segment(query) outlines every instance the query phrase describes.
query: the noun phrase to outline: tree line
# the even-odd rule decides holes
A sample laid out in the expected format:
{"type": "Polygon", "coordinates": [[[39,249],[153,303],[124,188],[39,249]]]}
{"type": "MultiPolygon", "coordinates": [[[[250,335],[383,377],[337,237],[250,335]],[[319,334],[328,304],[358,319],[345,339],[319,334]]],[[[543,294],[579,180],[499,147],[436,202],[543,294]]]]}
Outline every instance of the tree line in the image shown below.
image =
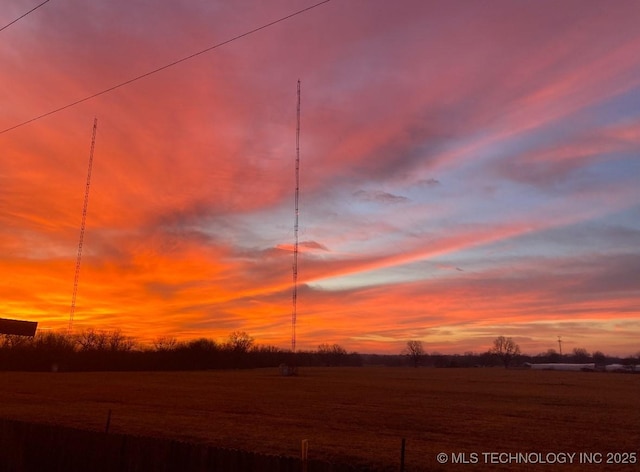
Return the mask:
{"type": "Polygon", "coordinates": [[[232,332],[222,343],[205,337],[187,341],[178,341],[172,337],[161,337],[154,340],[150,346],[143,346],[132,337],[124,335],[120,330],[106,331],[88,329],[75,334],[49,331],[39,332],[33,337],[10,335],[0,335],[0,370],[54,371],[163,370],[196,370],[277,367],[281,364],[300,366],[362,366],[360,354],[348,352],[337,344],[321,344],[317,350],[292,352],[274,346],[257,344],[254,338],[242,331],[232,332]]]}
{"type": "Polygon", "coordinates": [[[559,354],[553,349],[549,349],[545,352],[534,356],[522,354],[519,346],[511,337],[499,336],[493,340],[492,346],[487,352],[479,354],[471,353],[466,353],[462,356],[453,355],[445,356],[437,354],[426,354],[421,341],[414,340],[408,341],[403,352],[415,368],[422,365],[436,367],[485,367],[500,364],[506,368],[516,365],[520,365],[526,363],[592,363],[602,365],[609,363],[617,363],[631,365],[640,363],[640,350],[636,355],[623,358],[607,355],[600,351],[589,352],[584,348],[575,348],[568,354],[559,354]]]}
{"type": "Polygon", "coordinates": [[[573,362],[580,363],[594,362],[600,364],[609,363],[640,364],[640,354],[624,359],[608,356],[598,351],[590,353],[585,348],[576,348],[569,354],[560,355],[552,349],[535,356],[523,355],[519,347],[512,339],[501,336],[495,339],[491,348],[485,352],[457,354],[428,353],[420,340],[407,341],[405,350],[398,354],[360,354],[356,352],[349,352],[339,344],[322,343],[314,350],[293,352],[273,346],[257,344],[253,337],[242,331],[233,331],[222,343],[204,337],[188,341],[178,341],[172,337],[158,337],[148,346],[143,346],[134,338],[124,335],[120,330],[108,331],[88,329],[74,334],[50,331],[40,331],[33,337],[0,335],[0,370],[55,371],[96,371],[119,370],[149,371],[160,370],[197,370],[277,367],[283,364],[298,367],[325,366],[355,366],[372,365],[396,367],[404,366],[421,367],[471,367],[516,366],[525,363],[573,362]]]}

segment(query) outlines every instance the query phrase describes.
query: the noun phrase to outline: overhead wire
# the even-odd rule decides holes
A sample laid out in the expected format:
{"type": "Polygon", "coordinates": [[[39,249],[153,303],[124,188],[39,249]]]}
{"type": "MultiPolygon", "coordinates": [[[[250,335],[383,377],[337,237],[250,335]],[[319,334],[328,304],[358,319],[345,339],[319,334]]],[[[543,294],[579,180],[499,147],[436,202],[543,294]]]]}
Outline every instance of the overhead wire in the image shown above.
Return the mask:
{"type": "Polygon", "coordinates": [[[45,1],[41,3],[12,21],[5,25],[1,27],[0,28],[0,32],[1,32],[20,20],[36,10],[44,5],[50,1],[51,0],[45,0],[45,1]]]}
{"type": "Polygon", "coordinates": [[[216,44],[155,69],[88,96],[25,121],[0,131],[0,135],[41,119],[72,107],[130,84],[177,65],[237,40],[253,34],[287,20],[318,7],[331,1],[332,0],[325,0],[280,18],[216,44]]]}

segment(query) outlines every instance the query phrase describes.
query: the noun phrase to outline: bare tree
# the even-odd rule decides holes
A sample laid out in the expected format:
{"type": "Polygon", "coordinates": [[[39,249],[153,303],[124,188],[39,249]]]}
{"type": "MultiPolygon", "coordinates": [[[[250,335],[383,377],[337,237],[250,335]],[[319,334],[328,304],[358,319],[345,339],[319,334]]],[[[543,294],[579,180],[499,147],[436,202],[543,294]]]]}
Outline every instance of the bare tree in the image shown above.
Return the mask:
{"type": "Polygon", "coordinates": [[[29,345],[33,343],[32,342],[33,338],[24,336],[9,334],[0,334],[0,348],[11,349],[29,345]]]}
{"type": "Polygon", "coordinates": [[[229,348],[231,350],[235,352],[248,352],[254,344],[254,338],[250,336],[244,331],[235,331],[230,334],[226,344],[229,348]]]}
{"type": "Polygon", "coordinates": [[[219,349],[218,346],[214,340],[202,337],[202,338],[194,339],[184,344],[184,348],[189,351],[198,352],[203,352],[201,353],[209,352],[209,353],[217,351],[219,349]]]}
{"type": "Polygon", "coordinates": [[[421,341],[415,340],[407,341],[406,351],[407,353],[406,355],[410,358],[412,362],[414,367],[417,368],[421,363],[424,356],[424,349],[421,341]]]}
{"type": "Polygon", "coordinates": [[[343,347],[338,344],[331,345],[326,343],[323,343],[318,346],[317,352],[320,357],[327,366],[337,366],[343,363],[344,359],[347,355],[347,351],[343,347]]]}
{"type": "Polygon", "coordinates": [[[109,350],[114,351],[131,351],[135,347],[136,343],[133,337],[127,336],[123,334],[120,330],[114,330],[114,331],[106,333],[107,337],[107,346],[109,350]]]}
{"type": "Polygon", "coordinates": [[[93,328],[89,328],[76,335],[76,342],[80,347],[81,350],[86,351],[101,351],[105,350],[108,344],[108,334],[102,331],[97,331],[93,328]]]}
{"type": "Polygon", "coordinates": [[[34,339],[34,346],[38,349],[44,351],[65,352],[71,352],[75,350],[74,338],[68,335],[60,332],[44,331],[37,334],[34,339]]]}
{"type": "Polygon", "coordinates": [[[97,330],[90,328],[79,333],[75,338],[76,344],[84,351],[111,351],[115,352],[130,351],[135,347],[136,343],[134,337],[125,336],[120,330],[108,331],[97,330]]]}
{"type": "Polygon", "coordinates": [[[153,340],[152,344],[155,350],[162,352],[171,351],[177,348],[177,339],[174,337],[165,336],[163,337],[159,337],[153,340]]]}
{"type": "Polygon", "coordinates": [[[500,336],[493,341],[493,346],[490,351],[493,354],[497,356],[501,359],[504,364],[505,368],[507,368],[514,358],[520,354],[520,349],[518,345],[514,342],[512,338],[507,338],[503,336],[500,336]]]}
{"type": "Polygon", "coordinates": [[[578,363],[585,363],[589,361],[590,359],[590,355],[588,351],[584,348],[574,348],[573,351],[573,357],[575,362],[578,363]]]}
{"type": "Polygon", "coordinates": [[[546,362],[558,362],[562,359],[560,355],[556,350],[551,348],[552,349],[548,349],[546,353],[541,354],[540,356],[545,358],[546,362]]]}
{"type": "Polygon", "coordinates": [[[595,351],[592,355],[592,360],[593,358],[594,363],[599,364],[601,365],[606,363],[606,356],[603,352],[599,351],[595,351]]]}

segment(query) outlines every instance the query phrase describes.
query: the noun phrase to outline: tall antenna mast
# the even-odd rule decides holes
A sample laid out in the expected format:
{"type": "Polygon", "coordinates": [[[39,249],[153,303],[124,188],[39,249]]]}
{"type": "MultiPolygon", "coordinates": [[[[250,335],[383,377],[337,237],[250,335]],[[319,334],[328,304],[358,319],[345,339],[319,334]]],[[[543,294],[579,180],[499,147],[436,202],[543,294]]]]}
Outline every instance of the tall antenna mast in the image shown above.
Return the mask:
{"type": "Polygon", "coordinates": [[[72,328],[75,311],[76,299],[78,286],[84,235],[89,196],[92,166],[96,138],[97,124],[97,118],[94,118],[92,137],[89,159],[88,170],[84,199],[80,232],[76,264],[72,298],[68,330],[69,334],[72,330],[72,328]]]}
{"type": "Polygon", "coordinates": [[[300,88],[301,84],[299,79],[297,85],[297,114],[296,137],[296,151],[295,174],[296,183],[295,192],[295,210],[294,237],[295,241],[294,246],[293,275],[293,291],[292,300],[293,304],[292,319],[292,331],[291,346],[292,352],[296,352],[296,332],[297,310],[297,288],[298,266],[298,259],[299,241],[298,237],[299,223],[299,194],[300,180],[299,176],[300,160],[300,94],[301,96],[300,88]]]}
{"type": "Polygon", "coordinates": [[[562,343],[561,336],[558,335],[557,338],[558,336],[559,353],[561,357],[562,355],[562,343]]]}

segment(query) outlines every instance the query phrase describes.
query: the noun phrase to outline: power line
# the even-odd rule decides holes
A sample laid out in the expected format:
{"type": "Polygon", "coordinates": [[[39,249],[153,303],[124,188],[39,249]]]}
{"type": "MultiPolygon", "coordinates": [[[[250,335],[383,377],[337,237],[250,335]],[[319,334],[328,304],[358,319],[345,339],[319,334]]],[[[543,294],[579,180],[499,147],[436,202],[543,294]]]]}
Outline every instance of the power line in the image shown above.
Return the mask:
{"type": "Polygon", "coordinates": [[[174,66],[210,51],[270,27],[313,9],[327,3],[332,0],[324,0],[320,2],[263,25],[197,52],[158,68],[113,86],[96,93],[25,121],[0,131],[0,135],[51,115],[110,92],[174,66]]]}
{"type": "Polygon", "coordinates": [[[45,0],[45,1],[28,11],[12,21],[4,26],[0,28],[0,32],[4,30],[18,21],[25,17],[39,8],[50,1],[51,0],[45,0]]]}

